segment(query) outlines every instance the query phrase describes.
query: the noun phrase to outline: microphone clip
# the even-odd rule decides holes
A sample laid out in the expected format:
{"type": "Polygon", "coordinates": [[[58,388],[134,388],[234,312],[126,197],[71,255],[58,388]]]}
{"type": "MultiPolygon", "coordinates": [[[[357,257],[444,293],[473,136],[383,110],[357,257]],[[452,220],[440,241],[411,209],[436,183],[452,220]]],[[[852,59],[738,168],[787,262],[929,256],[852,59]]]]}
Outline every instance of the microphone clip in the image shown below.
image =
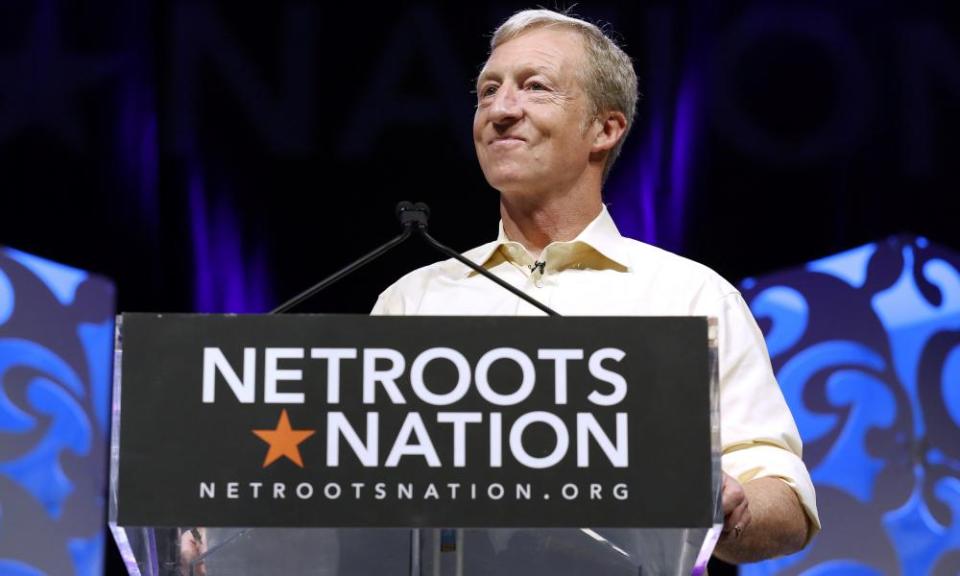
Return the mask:
{"type": "Polygon", "coordinates": [[[427,229],[430,213],[430,209],[426,204],[421,202],[413,203],[406,201],[401,201],[396,208],[396,214],[400,222],[404,229],[415,227],[423,229],[427,229]]]}

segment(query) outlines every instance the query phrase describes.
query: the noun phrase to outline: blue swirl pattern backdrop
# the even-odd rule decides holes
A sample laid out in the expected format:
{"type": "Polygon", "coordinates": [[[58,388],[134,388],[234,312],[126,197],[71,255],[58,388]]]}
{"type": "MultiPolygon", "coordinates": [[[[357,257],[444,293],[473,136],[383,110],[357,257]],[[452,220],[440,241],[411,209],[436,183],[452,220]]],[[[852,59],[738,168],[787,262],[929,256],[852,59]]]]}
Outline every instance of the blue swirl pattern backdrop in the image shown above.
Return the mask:
{"type": "Polygon", "coordinates": [[[112,283],[89,273],[8,248],[0,247],[0,574],[7,576],[66,575],[98,575],[103,573],[105,506],[113,323],[115,290],[112,283]]]}
{"type": "Polygon", "coordinates": [[[779,383],[795,417],[804,441],[804,457],[817,487],[818,503],[824,530],[803,553],[740,568],[743,576],[792,575],[818,576],[902,574],[914,576],[960,574],[960,256],[919,237],[900,236],[809,263],[804,267],[745,281],[740,286],[764,332],[779,383]]]}

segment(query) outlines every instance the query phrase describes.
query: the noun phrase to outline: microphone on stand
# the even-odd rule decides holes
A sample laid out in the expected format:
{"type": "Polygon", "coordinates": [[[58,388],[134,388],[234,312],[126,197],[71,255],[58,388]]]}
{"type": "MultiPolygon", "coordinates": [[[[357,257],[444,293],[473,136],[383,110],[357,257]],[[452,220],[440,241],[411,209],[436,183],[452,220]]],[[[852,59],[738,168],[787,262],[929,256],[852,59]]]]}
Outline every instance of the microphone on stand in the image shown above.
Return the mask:
{"type": "MultiPolygon", "coordinates": [[[[284,313],[328,287],[368,264],[409,239],[413,233],[417,233],[431,246],[442,253],[457,260],[481,275],[537,308],[551,316],[560,316],[557,312],[516,288],[432,237],[427,231],[430,213],[429,207],[423,202],[412,203],[408,201],[401,201],[396,208],[396,215],[403,229],[401,234],[380,246],[277,307],[269,313],[274,314],[284,313]]],[[[545,262],[538,262],[533,265],[539,268],[542,275],[545,262]]]]}

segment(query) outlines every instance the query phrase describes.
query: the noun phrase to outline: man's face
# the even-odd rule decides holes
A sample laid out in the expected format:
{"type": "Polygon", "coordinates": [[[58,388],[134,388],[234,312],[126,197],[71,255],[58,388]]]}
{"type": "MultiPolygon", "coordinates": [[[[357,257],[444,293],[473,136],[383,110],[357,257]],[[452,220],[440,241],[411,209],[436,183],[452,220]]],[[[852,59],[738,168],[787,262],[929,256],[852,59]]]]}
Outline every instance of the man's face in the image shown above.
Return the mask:
{"type": "Polygon", "coordinates": [[[478,102],[473,125],[474,142],[480,165],[489,184],[503,193],[547,191],[562,189],[582,175],[588,164],[592,144],[586,126],[589,103],[576,71],[584,66],[584,52],[582,40],[576,32],[559,28],[541,28],[527,32],[497,47],[492,53],[478,79],[477,92],[478,102]]]}

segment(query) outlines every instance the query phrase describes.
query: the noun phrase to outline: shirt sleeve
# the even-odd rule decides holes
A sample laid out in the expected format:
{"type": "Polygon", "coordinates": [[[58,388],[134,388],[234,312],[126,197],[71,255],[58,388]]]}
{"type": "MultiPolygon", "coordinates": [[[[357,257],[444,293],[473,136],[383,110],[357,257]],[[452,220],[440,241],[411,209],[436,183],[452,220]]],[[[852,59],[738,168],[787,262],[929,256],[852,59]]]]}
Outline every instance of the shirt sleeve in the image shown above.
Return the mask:
{"type": "Polygon", "coordinates": [[[802,458],[802,444],[798,430],[774,375],[763,336],[743,298],[735,292],[723,297],[719,309],[719,356],[722,458],[722,469],[742,483],[761,477],[774,477],[783,481],[794,490],[809,519],[811,537],[821,529],[813,484],[802,458]]]}
{"type": "Polygon", "coordinates": [[[389,287],[380,294],[370,314],[371,316],[386,315],[404,315],[403,301],[396,293],[396,284],[389,287]]]}

